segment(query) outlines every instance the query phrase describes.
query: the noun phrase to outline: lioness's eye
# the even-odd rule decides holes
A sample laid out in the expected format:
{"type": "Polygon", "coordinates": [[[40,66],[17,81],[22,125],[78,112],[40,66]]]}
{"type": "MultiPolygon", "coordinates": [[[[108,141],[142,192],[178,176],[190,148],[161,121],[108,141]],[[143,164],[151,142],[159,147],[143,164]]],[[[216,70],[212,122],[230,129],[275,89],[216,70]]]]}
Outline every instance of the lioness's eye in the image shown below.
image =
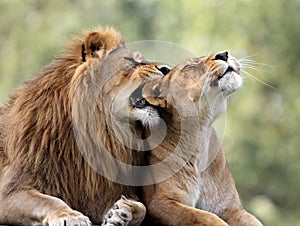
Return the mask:
{"type": "Polygon", "coordinates": [[[136,64],[137,62],[133,59],[135,58],[129,57],[125,57],[123,58],[131,62],[136,64]]]}

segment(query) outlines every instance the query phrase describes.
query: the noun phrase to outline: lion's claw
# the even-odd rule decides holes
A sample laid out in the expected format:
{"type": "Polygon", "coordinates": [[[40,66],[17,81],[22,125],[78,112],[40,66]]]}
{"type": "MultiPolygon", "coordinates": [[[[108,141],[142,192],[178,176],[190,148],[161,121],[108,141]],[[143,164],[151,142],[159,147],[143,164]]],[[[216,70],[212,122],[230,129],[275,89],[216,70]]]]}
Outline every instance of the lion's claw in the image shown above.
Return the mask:
{"type": "Polygon", "coordinates": [[[54,226],[91,226],[92,224],[89,219],[89,218],[80,213],[80,212],[72,210],[60,210],[53,213],[52,213],[43,221],[43,225],[54,226]]]}

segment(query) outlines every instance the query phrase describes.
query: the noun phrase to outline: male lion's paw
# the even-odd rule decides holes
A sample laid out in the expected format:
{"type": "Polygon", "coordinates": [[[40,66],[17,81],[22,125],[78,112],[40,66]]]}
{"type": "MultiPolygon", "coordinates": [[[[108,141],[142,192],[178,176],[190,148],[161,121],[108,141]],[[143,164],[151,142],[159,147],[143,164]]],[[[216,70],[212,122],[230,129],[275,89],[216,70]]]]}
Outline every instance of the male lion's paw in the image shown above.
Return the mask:
{"type": "Polygon", "coordinates": [[[89,219],[89,218],[80,213],[80,212],[72,210],[56,210],[47,216],[43,222],[43,225],[54,226],[91,226],[92,224],[89,219]]]}
{"type": "Polygon", "coordinates": [[[102,226],[127,226],[132,219],[132,213],[130,207],[129,207],[125,204],[119,200],[118,200],[105,216],[103,221],[102,226]]]}
{"type": "Polygon", "coordinates": [[[130,223],[135,225],[139,225],[142,221],[144,218],[146,210],[143,204],[139,202],[127,199],[126,197],[122,196],[123,197],[114,204],[114,205],[108,212],[105,216],[103,222],[101,226],[126,226],[130,223]]]}

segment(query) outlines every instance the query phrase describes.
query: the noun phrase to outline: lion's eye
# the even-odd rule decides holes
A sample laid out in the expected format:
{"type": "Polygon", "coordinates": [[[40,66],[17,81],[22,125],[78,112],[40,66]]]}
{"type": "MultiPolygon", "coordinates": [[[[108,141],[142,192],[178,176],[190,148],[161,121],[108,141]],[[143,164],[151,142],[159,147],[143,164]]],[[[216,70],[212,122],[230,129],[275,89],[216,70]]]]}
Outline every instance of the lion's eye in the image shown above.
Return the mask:
{"type": "Polygon", "coordinates": [[[170,68],[164,65],[160,66],[155,66],[157,70],[158,70],[164,75],[168,74],[170,72],[170,68]]]}

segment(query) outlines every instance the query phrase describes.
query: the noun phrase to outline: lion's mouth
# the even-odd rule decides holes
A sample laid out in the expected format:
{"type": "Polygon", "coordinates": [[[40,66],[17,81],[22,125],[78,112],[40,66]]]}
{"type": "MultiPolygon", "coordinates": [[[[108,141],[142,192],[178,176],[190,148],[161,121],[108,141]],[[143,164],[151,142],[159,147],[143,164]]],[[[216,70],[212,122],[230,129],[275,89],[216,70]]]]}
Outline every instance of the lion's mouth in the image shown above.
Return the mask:
{"type": "Polygon", "coordinates": [[[229,66],[228,67],[224,73],[220,76],[219,75],[218,80],[222,79],[226,74],[232,72],[236,72],[233,67],[229,66]]]}

